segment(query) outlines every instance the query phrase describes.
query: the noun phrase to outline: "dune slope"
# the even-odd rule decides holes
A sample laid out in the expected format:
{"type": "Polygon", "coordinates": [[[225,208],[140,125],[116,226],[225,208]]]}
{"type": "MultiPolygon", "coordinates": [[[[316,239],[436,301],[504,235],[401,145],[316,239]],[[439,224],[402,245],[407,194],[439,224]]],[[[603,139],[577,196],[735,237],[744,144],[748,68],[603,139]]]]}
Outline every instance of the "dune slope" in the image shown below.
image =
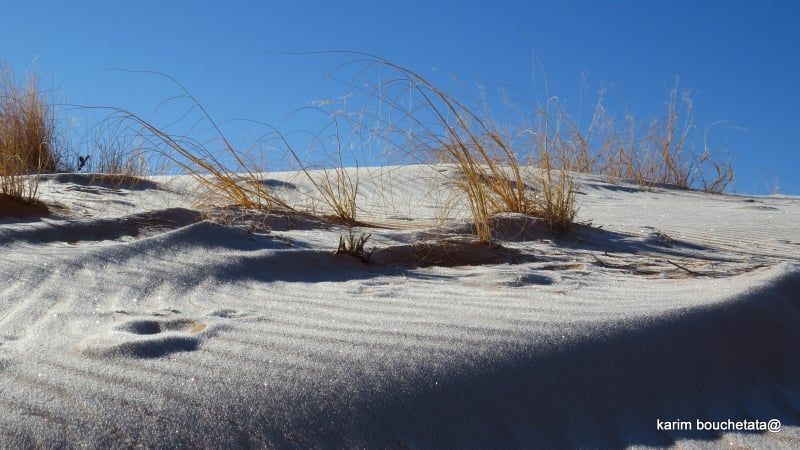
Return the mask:
{"type": "MultiPolygon", "coordinates": [[[[468,239],[461,224],[439,229],[372,229],[377,261],[369,266],[348,256],[332,256],[343,228],[323,221],[266,218],[271,230],[205,221],[192,207],[186,184],[156,180],[144,186],[93,186],[79,176],[46,179],[42,184],[43,200],[60,204],[59,214],[42,218],[3,219],[0,223],[0,440],[4,447],[57,446],[122,447],[132,446],[403,447],[470,447],[771,446],[791,448],[800,444],[800,227],[800,200],[793,198],[718,196],[660,188],[646,190],[585,177],[580,182],[581,219],[592,222],[557,240],[528,218],[503,216],[503,251],[490,254],[457,243],[468,239]],[[779,433],[657,431],[656,420],[721,420],[780,419],[784,427],[779,433]],[[443,239],[458,250],[448,264],[424,264],[407,256],[411,249],[443,239]]],[[[404,224],[435,220],[435,189],[448,189],[430,168],[406,167],[364,177],[364,218],[404,224]]],[[[273,184],[289,198],[308,188],[294,173],[270,174],[273,184]]],[[[463,208],[454,207],[452,216],[463,219],[463,208]]]]}

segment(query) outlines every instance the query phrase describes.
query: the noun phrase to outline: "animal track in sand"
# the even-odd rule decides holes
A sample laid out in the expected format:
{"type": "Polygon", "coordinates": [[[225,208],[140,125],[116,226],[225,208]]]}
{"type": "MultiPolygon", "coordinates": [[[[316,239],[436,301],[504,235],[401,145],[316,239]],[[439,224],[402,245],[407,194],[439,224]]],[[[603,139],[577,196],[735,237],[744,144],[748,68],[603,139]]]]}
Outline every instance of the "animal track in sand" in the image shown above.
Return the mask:
{"type": "Polygon", "coordinates": [[[134,320],[117,327],[118,330],[140,335],[151,335],[173,331],[180,332],[187,332],[191,334],[196,334],[204,331],[207,327],[206,323],[183,319],[164,321],[154,320],[134,320]]]}
{"type": "Polygon", "coordinates": [[[520,275],[513,279],[505,283],[507,286],[516,287],[520,287],[532,285],[553,285],[556,281],[555,279],[549,276],[535,273],[529,273],[520,275]]]}
{"type": "Polygon", "coordinates": [[[91,337],[85,341],[81,350],[85,354],[92,356],[121,356],[139,358],[155,358],[164,356],[174,353],[192,351],[197,350],[204,339],[212,336],[218,327],[214,327],[205,322],[187,318],[166,320],[160,319],[140,318],[122,322],[111,327],[108,331],[91,337]]]}
{"type": "Polygon", "coordinates": [[[216,317],[226,319],[240,319],[244,318],[245,319],[255,317],[256,315],[252,313],[239,311],[234,309],[228,308],[224,308],[218,309],[207,314],[211,317],[216,317]]]}

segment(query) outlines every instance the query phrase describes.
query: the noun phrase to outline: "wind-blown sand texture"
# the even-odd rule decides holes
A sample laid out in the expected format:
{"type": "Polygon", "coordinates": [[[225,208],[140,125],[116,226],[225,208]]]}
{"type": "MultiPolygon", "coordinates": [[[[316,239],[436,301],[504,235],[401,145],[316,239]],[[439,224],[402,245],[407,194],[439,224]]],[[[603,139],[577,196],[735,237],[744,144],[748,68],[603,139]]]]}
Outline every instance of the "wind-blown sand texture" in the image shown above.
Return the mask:
{"type": "MultiPolygon", "coordinates": [[[[73,175],[46,176],[39,187],[52,215],[0,220],[0,442],[7,448],[42,446],[144,447],[481,447],[764,446],[798,448],[800,440],[800,198],[715,195],[657,187],[650,189],[583,176],[578,182],[579,221],[592,221],[557,240],[531,218],[509,215],[497,218],[501,248],[488,249],[470,242],[468,223],[455,221],[432,229],[449,195],[448,167],[411,166],[361,170],[361,220],[392,224],[393,229],[369,229],[376,249],[370,266],[347,256],[332,256],[344,227],[303,215],[240,215],[230,210],[217,212],[227,220],[206,221],[191,203],[196,187],[189,179],[157,178],[138,184],[73,175]],[[656,420],[730,419],[781,419],[780,433],[656,431],[656,420]]],[[[311,186],[297,173],[266,174],[264,182],[293,203],[318,204],[307,196],[311,186]]],[[[463,206],[450,201],[449,217],[465,218],[463,206]]]]}

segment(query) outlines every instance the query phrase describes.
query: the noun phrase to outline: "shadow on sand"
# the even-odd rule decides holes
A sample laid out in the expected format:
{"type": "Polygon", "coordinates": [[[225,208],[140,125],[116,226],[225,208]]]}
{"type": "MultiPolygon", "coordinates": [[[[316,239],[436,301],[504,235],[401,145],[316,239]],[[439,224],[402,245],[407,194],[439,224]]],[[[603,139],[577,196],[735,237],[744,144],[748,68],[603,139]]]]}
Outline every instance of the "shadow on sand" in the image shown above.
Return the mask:
{"type": "Polygon", "coordinates": [[[784,426],[800,426],[800,361],[796,356],[800,335],[796,325],[800,319],[800,273],[796,270],[781,277],[759,290],[754,290],[728,302],[681,312],[656,320],[642,320],[606,324],[564,344],[546,345],[537,344],[490,356],[486,361],[448,368],[435,375],[420,373],[377,398],[363,392],[359,407],[345,413],[322,410],[296,427],[307,430],[338,430],[336,434],[308,435],[309,440],[338,446],[361,441],[368,447],[397,446],[453,448],[618,448],[637,445],[670,446],[680,439],[713,440],[721,437],[719,432],[690,430],[658,431],[657,420],[780,420],[784,426]]]}

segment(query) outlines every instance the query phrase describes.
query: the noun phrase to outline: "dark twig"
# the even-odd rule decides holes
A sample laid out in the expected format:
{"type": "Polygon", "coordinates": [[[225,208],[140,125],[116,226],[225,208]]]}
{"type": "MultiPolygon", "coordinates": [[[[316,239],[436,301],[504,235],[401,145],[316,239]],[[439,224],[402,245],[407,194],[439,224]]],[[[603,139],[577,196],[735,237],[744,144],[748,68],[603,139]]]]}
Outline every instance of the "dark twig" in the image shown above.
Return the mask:
{"type": "Polygon", "coordinates": [[[364,263],[369,264],[372,254],[375,250],[374,246],[369,252],[365,248],[365,244],[372,234],[364,234],[363,232],[357,240],[351,228],[346,238],[345,236],[340,236],[339,244],[337,249],[333,255],[348,254],[359,259],[364,263]]]}
{"type": "Polygon", "coordinates": [[[702,276],[707,275],[700,272],[695,271],[687,268],[670,260],[666,260],[666,261],[674,266],[687,272],[688,273],[698,276],[702,276]]]}

